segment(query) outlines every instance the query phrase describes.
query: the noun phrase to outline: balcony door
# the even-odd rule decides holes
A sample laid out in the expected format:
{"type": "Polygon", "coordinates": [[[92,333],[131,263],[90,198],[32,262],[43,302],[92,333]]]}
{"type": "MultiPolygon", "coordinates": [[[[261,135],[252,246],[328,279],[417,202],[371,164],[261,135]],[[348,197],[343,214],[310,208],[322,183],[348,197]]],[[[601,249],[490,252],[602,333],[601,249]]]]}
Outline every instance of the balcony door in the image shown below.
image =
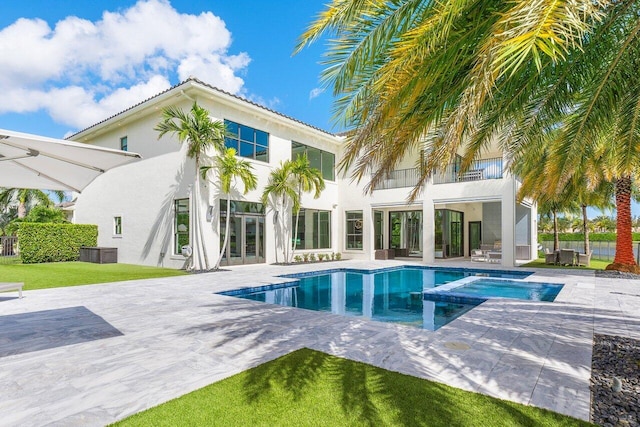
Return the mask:
{"type": "MultiPolygon", "coordinates": [[[[265,219],[263,215],[232,215],[230,219],[230,231],[229,240],[224,256],[223,254],[222,265],[230,265],[264,263],[264,241],[265,219]]],[[[222,246],[225,233],[225,222],[226,218],[221,218],[221,230],[220,241],[222,246]]]]}

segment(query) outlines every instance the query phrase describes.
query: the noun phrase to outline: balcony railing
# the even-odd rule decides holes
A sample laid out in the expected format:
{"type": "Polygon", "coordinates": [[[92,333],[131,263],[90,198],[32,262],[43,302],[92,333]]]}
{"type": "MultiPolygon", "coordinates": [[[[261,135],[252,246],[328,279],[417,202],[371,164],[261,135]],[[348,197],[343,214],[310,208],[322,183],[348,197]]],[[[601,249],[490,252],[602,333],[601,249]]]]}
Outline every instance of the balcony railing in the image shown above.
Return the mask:
{"type": "Polygon", "coordinates": [[[503,158],[492,158],[490,159],[481,159],[473,162],[470,168],[464,172],[458,172],[458,165],[450,164],[445,170],[445,171],[434,174],[433,181],[434,184],[438,184],[475,181],[493,179],[499,179],[503,177],[503,158]]]}
{"type": "Polygon", "coordinates": [[[390,173],[386,179],[377,184],[374,188],[374,190],[392,189],[396,188],[413,187],[418,183],[419,178],[418,169],[412,168],[408,169],[395,170],[390,173]]]}

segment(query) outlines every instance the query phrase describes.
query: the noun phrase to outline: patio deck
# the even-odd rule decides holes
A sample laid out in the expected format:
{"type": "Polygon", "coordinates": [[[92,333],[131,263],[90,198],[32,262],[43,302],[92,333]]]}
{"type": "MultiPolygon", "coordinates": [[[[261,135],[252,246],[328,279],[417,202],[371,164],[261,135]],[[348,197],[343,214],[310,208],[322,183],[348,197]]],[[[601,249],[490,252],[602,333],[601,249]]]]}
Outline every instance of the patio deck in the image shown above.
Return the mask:
{"type": "MultiPolygon", "coordinates": [[[[306,347],[469,390],[544,408],[588,420],[590,408],[589,384],[593,333],[614,334],[640,339],[640,281],[595,278],[592,271],[539,270],[527,280],[567,283],[554,303],[519,301],[488,301],[435,332],[323,313],[265,304],[214,294],[220,291],[287,280],[273,277],[279,274],[333,268],[378,268],[409,263],[396,261],[345,261],[341,262],[292,266],[237,266],[224,272],[24,292],[23,300],[0,294],[0,410],[3,414],[0,425],[104,425],[278,357],[299,348],[306,347]]],[[[456,261],[449,265],[479,268],[478,263],[456,261]]]]}

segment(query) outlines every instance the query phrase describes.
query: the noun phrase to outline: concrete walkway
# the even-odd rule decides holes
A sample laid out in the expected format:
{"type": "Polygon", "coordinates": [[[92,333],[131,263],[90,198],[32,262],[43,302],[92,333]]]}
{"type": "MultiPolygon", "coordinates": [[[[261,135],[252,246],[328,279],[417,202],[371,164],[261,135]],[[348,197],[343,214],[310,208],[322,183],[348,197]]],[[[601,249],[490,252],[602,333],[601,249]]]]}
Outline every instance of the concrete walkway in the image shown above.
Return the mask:
{"type": "Polygon", "coordinates": [[[555,303],[515,301],[487,301],[436,332],[249,301],[214,294],[219,291],[283,281],[277,274],[332,268],[378,268],[403,264],[397,261],[370,262],[348,261],[344,262],[283,267],[266,265],[234,267],[229,271],[187,276],[25,292],[25,299],[12,298],[10,293],[0,295],[0,425],[104,425],[306,346],[310,348],[385,368],[510,400],[546,408],[583,419],[589,419],[590,402],[589,383],[593,332],[640,338],[640,281],[595,278],[592,272],[580,271],[539,270],[526,280],[566,283],[555,303]]]}

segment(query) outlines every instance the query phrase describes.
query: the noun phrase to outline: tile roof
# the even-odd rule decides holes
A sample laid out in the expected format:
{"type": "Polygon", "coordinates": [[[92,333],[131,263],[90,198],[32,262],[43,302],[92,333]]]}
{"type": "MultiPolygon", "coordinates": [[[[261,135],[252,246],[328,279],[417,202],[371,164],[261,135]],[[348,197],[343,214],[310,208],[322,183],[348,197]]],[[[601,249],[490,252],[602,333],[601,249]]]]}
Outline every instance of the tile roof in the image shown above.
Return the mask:
{"type": "Polygon", "coordinates": [[[247,103],[284,118],[331,136],[340,136],[284,114],[247,99],[223,90],[202,81],[195,77],[190,77],[185,80],[175,85],[132,106],[81,130],[67,137],[66,139],[72,139],[77,135],[102,124],[137,107],[146,103],[164,94],[172,91],[188,83],[196,83],[209,89],[234,98],[243,102],[247,103]]]}

